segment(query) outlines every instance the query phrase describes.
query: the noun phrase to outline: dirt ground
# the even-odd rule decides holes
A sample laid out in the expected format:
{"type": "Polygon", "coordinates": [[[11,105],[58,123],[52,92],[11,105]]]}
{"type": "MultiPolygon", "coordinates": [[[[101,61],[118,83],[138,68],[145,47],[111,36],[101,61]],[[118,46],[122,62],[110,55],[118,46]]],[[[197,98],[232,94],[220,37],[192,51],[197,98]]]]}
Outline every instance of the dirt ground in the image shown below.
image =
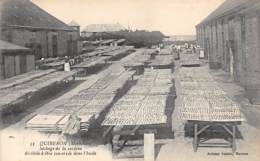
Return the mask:
{"type": "MultiPolygon", "coordinates": [[[[258,161],[260,157],[260,147],[259,143],[260,139],[260,107],[251,105],[244,95],[244,91],[240,86],[236,85],[230,77],[224,72],[220,70],[212,70],[208,69],[214,78],[222,88],[226,91],[230,98],[237,102],[241,105],[241,110],[245,116],[247,121],[242,123],[238,128],[240,136],[237,140],[237,153],[231,156],[231,148],[199,148],[197,152],[194,152],[192,146],[192,137],[185,136],[185,122],[178,117],[178,110],[180,107],[181,102],[179,96],[175,101],[174,111],[172,117],[172,133],[168,137],[157,139],[155,147],[156,161],[202,161],[206,160],[217,161],[229,161],[233,160],[240,161],[258,161]]],[[[35,114],[45,113],[54,107],[60,104],[83,88],[90,86],[109,70],[105,70],[98,74],[88,77],[86,81],[70,91],[51,101],[43,105],[34,112],[28,115],[18,122],[2,130],[0,135],[2,143],[0,149],[4,149],[0,159],[6,161],[21,161],[46,160],[47,157],[24,155],[25,151],[36,147],[32,147],[32,143],[39,143],[43,141],[63,141],[68,139],[66,137],[54,134],[42,134],[24,129],[25,123],[35,114]],[[9,155],[14,153],[17,155],[9,155]]],[[[82,146],[83,150],[90,153],[86,155],[70,156],[58,156],[52,157],[52,160],[79,160],[108,161],[112,160],[123,161],[136,161],[143,160],[142,155],[143,148],[141,139],[129,143],[136,144],[129,149],[123,149],[116,159],[111,153],[111,145],[103,143],[100,137],[101,130],[86,137],[83,140],[86,145],[82,146]],[[140,154],[140,158],[126,158],[125,156],[137,155],[135,154],[140,154]],[[139,143],[139,147],[135,145],[139,143]]],[[[176,76],[175,81],[177,96],[179,95],[180,84],[178,79],[176,76]]],[[[179,71],[180,66],[178,62],[175,62],[176,68],[174,75],[176,75],[179,71]]],[[[117,68],[118,64],[108,68],[113,70],[117,68]]],[[[129,56],[122,60],[122,62],[129,59],[133,56],[129,56]]],[[[216,139],[215,142],[222,142],[222,140],[216,139]]],[[[207,68],[207,64],[203,65],[207,68]]],[[[82,141],[82,139],[77,140],[82,141]]]]}
{"type": "MultiPolygon", "coordinates": [[[[212,70],[208,69],[211,74],[218,83],[218,84],[223,90],[227,92],[228,96],[241,105],[241,110],[245,116],[247,121],[242,123],[238,128],[239,132],[242,136],[237,139],[237,152],[233,156],[231,148],[201,148],[199,147],[197,152],[193,152],[192,141],[192,137],[185,137],[185,133],[184,129],[185,123],[184,121],[179,119],[177,111],[181,102],[180,101],[179,96],[175,103],[176,104],[175,111],[173,114],[173,130],[175,134],[175,138],[169,143],[163,145],[160,149],[160,151],[156,157],[156,161],[201,161],[205,160],[218,161],[244,160],[251,161],[258,161],[260,156],[260,147],[259,143],[260,131],[260,107],[256,106],[250,105],[248,100],[244,97],[244,90],[239,85],[235,84],[231,78],[226,73],[221,70],[212,70]]],[[[178,96],[178,90],[180,86],[178,79],[175,80],[176,84],[177,94],[178,96]]],[[[179,65],[177,62],[177,69],[175,75],[178,71],[179,65]]],[[[222,142],[222,140],[213,140],[216,142],[222,142]]],[[[208,64],[203,64],[207,68],[208,64]]]]}

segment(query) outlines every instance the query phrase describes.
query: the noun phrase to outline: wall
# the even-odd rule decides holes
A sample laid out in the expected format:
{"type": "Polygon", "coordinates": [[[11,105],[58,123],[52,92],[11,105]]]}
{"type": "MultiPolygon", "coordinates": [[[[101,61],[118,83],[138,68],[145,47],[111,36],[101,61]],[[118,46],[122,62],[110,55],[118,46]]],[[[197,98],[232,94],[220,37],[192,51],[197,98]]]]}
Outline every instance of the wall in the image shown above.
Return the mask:
{"type": "Polygon", "coordinates": [[[236,81],[240,83],[240,84],[244,84],[245,80],[243,79],[245,78],[244,76],[245,72],[243,68],[243,62],[245,59],[244,55],[245,55],[243,50],[242,39],[242,21],[243,17],[238,16],[235,18],[234,27],[234,33],[235,51],[235,65],[236,75],[235,77],[236,81]]]}
{"type": "Polygon", "coordinates": [[[259,33],[260,28],[259,21],[259,16],[255,15],[247,15],[246,18],[245,22],[246,26],[246,45],[245,49],[246,59],[246,67],[247,65],[246,75],[247,79],[248,79],[246,83],[248,85],[254,85],[260,84],[260,53],[259,46],[260,42],[259,33]]]}
{"type": "Polygon", "coordinates": [[[53,57],[55,56],[53,50],[53,44],[52,37],[53,35],[57,35],[57,56],[76,55],[77,53],[77,41],[79,40],[78,33],[77,31],[66,31],[58,30],[60,31],[44,30],[30,30],[22,28],[6,28],[2,30],[1,40],[2,39],[15,44],[28,47],[34,50],[36,53],[35,55],[37,59],[44,57],[44,58],[53,57]],[[68,41],[70,41],[75,44],[75,47],[70,50],[68,50],[68,41]]]}
{"type": "Polygon", "coordinates": [[[4,66],[3,65],[3,58],[1,50],[0,52],[0,80],[3,79],[4,79],[4,75],[3,70],[4,66]]]}
{"type": "Polygon", "coordinates": [[[26,66],[27,72],[35,70],[35,56],[33,55],[26,55],[26,64],[27,62],[26,66]]]}
{"type": "Polygon", "coordinates": [[[224,50],[223,55],[223,61],[222,59],[223,63],[222,62],[223,66],[222,64],[223,67],[222,68],[226,71],[228,72],[229,70],[229,65],[227,61],[228,53],[228,44],[227,44],[229,40],[228,27],[228,21],[226,20],[224,20],[223,29],[223,34],[224,40],[223,40],[224,42],[223,49],[224,47],[223,52],[224,50]]]}
{"type": "Polygon", "coordinates": [[[16,57],[12,56],[6,55],[8,56],[4,56],[4,76],[5,78],[9,78],[15,76],[15,60],[14,58],[16,57]]]}
{"type": "Polygon", "coordinates": [[[18,51],[13,51],[13,53],[11,54],[1,53],[3,54],[2,57],[4,61],[1,62],[1,67],[0,79],[10,78],[11,77],[27,72],[35,70],[35,56],[28,53],[23,53],[23,54],[18,51]]]}
{"type": "Polygon", "coordinates": [[[244,86],[255,86],[260,85],[260,17],[259,12],[246,12],[242,14],[235,14],[229,15],[220,19],[197,26],[198,37],[198,42],[205,50],[206,54],[209,54],[209,63],[211,68],[218,68],[219,63],[221,67],[224,71],[230,72],[230,51],[229,53],[230,42],[233,42],[234,52],[234,79],[239,83],[244,86]],[[203,39],[208,41],[203,42],[203,39]]]}
{"type": "Polygon", "coordinates": [[[48,57],[48,48],[47,39],[48,41],[47,35],[48,31],[47,31],[41,30],[43,31],[37,31],[36,34],[36,42],[38,45],[37,44],[38,51],[36,56],[37,58],[48,57]]]}
{"type": "Polygon", "coordinates": [[[205,59],[209,59],[211,51],[210,39],[211,39],[210,35],[211,31],[210,25],[206,25],[205,28],[205,43],[204,47],[205,51],[205,59]]]}
{"type": "Polygon", "coordinates": [[[217,34],[216,32],[217,38],[217,43],[218,41],[217,46],[217,52],[219,56],[219,65],[222,66],[223,62],[223,55],[224,57],[223,50],[223,43],[224,45],[223,39],[224,41],[223,34],[223,30],[222,21],[217,21],[217,30],[216,28],[217,34]]]}
{"type": "Polygon", "coordinates": [[[216,69],[220,68],[221,64],[220,60],[221,58],[220,59],[220,54],[218,50],[219,41],[218,37],[218,33],[217,22],[214,22],[211,27],[211,43],[210,41],[211,47],[211,54],[210,59],[211,57],[210,65],[211,69],[216,69]]]}

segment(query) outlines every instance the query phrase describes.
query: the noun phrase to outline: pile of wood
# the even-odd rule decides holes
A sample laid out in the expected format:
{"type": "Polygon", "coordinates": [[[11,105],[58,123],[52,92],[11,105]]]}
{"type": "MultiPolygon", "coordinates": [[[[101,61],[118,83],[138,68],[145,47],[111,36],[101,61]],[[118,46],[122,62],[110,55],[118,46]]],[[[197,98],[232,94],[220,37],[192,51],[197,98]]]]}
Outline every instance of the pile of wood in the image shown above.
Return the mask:
{"type": "Polygon", "coordinates": [[[167,122],[167,118],[165,114],[166,102],[169,95],[175,95],[170,88],[174,87],[173,86],[171,74],[172,76],[171,70],[167,69],[158,69],[154,70],[150,69],[146,69],[143,76],[138,79],[137,84],[130,89],[121,99],[116,102],[109,112],[102,124],[103,126],[124,125],[138,125],[159,124],[163,124],[167,122]]]}
{"type": "Polygon", "coordinates": [[[207,121],[225,122],[234,121],[244,121],[245,119],[243,115],[240,111],[239,105],[227,96],[226,92],[221,89],[210,75],[205,68],[200,67],[200,68],[181,69],[180,73],[181,73],[179,77],[181,82],[182,103],[182,107],[180,109],[180,114],[181,118],[186,120],[207,121]]]}

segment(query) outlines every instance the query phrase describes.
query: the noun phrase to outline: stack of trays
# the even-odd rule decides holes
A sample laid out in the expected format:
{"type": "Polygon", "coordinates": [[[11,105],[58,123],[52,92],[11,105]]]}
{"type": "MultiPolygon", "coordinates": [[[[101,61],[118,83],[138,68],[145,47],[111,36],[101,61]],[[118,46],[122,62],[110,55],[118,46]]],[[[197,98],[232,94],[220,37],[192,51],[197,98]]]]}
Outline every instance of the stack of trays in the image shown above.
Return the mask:
{"type": "Polygon", "coordinates": [[[85,114],[87,115],[78,115],[78,116],[80,119],[80,130],[82,131],[86,131],[84,132],[88,131],[89,128],[92,121],[94,121],[94,117],[93,116],[95,115],[89,115],[85,114]]]}
{"type": "Polygon", "coordinates": [[[72,114],[75,112],[72,110],[67,108],[63,105],[59,105],[61,106],[56,106],[53,110],[48,113],[50,115],[65,115],[72,114]]]}
{"type": "Polygon", "coordinates": [[[27,122],[25,127],[28,128],[35,130],[46,132],[61,132],[65,127],[66,122],[68,121],[69,115],[35,115],[31,120],[27,122]]]}

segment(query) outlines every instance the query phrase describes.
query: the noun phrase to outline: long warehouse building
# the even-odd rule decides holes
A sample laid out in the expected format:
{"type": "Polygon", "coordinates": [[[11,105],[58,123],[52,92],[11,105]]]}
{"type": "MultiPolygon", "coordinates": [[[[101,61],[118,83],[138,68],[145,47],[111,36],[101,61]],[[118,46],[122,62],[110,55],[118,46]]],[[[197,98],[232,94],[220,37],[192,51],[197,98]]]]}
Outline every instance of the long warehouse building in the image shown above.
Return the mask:
{"type": "Polygon", "coordinates": [[[45,11],[29,0],[1,0],[0,5],[1,15],[0,13],[1,24],[0,22],[1,35],[1,39],[14,44],[32,49],[36,58],[36,59],[54,57],[73,56],[78,54],[77,44],[79,43],[79,31],[61,21],[45,11]]]}
{"type": "Polygon", "coordinates": [[[227,0],[221,5],[200,23],[196,27],[198,44],[204,49],[206,57],[209,61],[210,69],[219,69],[221,68],[230,74],[236,82],[245,87],[252,97],[260,97],[260,24],[260,0],[227,0]]]}

